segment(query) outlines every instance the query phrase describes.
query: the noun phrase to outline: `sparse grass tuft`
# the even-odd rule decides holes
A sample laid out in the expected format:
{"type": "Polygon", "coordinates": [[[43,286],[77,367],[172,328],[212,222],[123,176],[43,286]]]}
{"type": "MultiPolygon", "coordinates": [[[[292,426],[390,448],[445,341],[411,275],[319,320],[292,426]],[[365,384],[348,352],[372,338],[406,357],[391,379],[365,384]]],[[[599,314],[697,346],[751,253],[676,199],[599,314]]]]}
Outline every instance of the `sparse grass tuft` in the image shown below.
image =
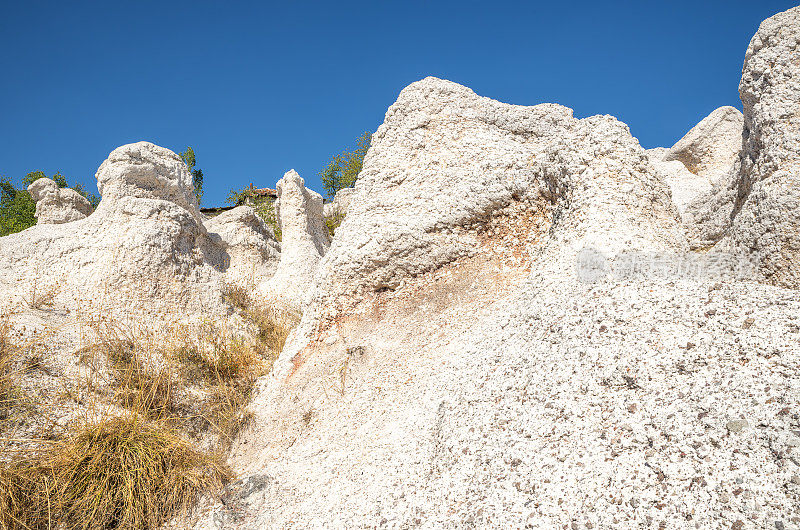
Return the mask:
{"type": "Polygon", "coordinates": [[[229,284],[225,286],[224,295],[225,299],[232,305],[239,310],[246,311],[252,304],[252,299],[250,293],[242,286],[234,284],[229,284]]]}
{"type": "Polygon", "coordinates": [[[242,339],[225,337],[216,330],[210,328],[200,333],[196,344],[188,343],[180,345],[174,352],[175,358],[187,368],[190,376],[203,378],[208,381],[217,382],[215,381],[229,382],[241,377],[248,371],[252,369],[257,361],[255,351],[242,339]]]}
{"type": "Polygon", "coordinates": [[[253,413],[245,408],[251,396],[255,378],[247,378],[232,384],[222,384],[214,386],[202,408],[203,418],[218,434],[222,448],[227,449],[235,436],[250,424],[253,418],[253,413]]]}
{"type": "Polygon", "coordinates": [[[15,366],[17,357],[19,353],[19,349],[16,345],[12,343],[10,336],[11,327],[7,317],[0,317],[0,432],[2,432],[4,424],[12,414],[14,410],[20,402],[22,395],[21,391],[14,382],[17,375],[17,371],[15,366]]]}
{"type": "Polygon", "coordinates": [[[114,380],[113,385],[116,390],[115,400],[124,407],[152,418],[163,418],[177,413],[175,394],[175,381],[167,368],[148,361],[146,357],[148,348],[138,337],[126,330],[106,326],[97,329],[99,341],[96,348],[107,356],[114,380]]]}

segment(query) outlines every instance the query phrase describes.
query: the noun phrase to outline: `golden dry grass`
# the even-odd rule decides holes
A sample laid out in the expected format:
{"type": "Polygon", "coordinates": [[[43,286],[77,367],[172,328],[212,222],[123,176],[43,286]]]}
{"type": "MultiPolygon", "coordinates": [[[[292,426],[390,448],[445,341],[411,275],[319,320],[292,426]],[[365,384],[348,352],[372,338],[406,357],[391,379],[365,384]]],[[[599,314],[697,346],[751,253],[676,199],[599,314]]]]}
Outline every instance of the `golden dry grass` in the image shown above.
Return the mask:
{"type": "MultiPolygon", "coordinates": [[[[256,379],[270,370],[294,322],[254,303],[247,291],[229,290],[230,299],[250,332],[233,334],[210,322],[176,334],[173,330],[158,339],[144,331],[116,324],[93,325],[94,343],[76,352],[93,381],[81,381],[82,405],[100,413],[71,422],[56,440],[33,439],[15,446],[16,455],[0,455],[0,530],[52,528],[75,529],[102,528],[153,528],[189,509],[201,494],[214,494],[231,475],[221,458],[238,432],[253,418],[247,409],[256,379]],[[208,453],[197,449],[200,444],[212,447],[208,453]]],[[[13,369],[20,350],[10,340],[8,320],[0,319],[0,417],[4,399],[15,400],[15,378],[21,375],[13,369]]]]}
{"type": "Polygon", "coordinates": [[[115,417],[76,426],[70,436],[46,446],[32,458],[15,462],[0,471],[0,526],[11,529],[56,527],[68,529],[113,528],[155,528],[171,518],[189,509],[199,494],[219,489],[232,475],[219,457],[196,450],[170,427],[133,414],[125,417],[115,417]]]}

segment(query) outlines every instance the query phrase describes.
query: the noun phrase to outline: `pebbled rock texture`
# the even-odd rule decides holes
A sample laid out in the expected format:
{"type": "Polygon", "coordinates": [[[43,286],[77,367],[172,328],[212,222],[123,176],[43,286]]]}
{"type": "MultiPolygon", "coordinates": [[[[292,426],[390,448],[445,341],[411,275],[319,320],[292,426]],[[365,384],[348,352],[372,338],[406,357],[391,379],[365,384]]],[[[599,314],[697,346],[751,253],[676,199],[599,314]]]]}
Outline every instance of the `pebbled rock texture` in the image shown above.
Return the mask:
{"type": "MultiPolygon", "coordinates": [[[[555,105],[523,107],[495,102],[453,83],[429,77],[404,89],[374,136],[351,206],[316,274],[301,323],[287,343],[272,375],[260,381],[251,406],[255,421],[233,448],[231,463],[242,479],[265,484],[235,505],[205,505],[197,527],[253,528],[270,527],[590,528],[783,527],[800,518],[800,494],[793,448],[800,444],[792,413],[799,405],[797,291],[684,268],[689,244],[660,164],[665,151],[645,152],[623,124],[606,115],[576,120],[569,109],[555,105]],[[620,278],[582,276],[577,257],[588,246],[600,261],[620,258],[665,261],[675,266],[666,276],[644,272],[620,278]]],[[[752,224],[728,223],[738,246],[765,223],[782,230],[794,221],[792,178],[780,168],[792,168],[797,142],[769,147],[794,135],[792,112],[773,124],[761,118],[759,99],[782,96],[796,105],[797,95],[778,86],[792,84],[797,22],[792,11],[765,22],[754,41],[770,43],[748,53],[743,86],[752,86],[757,54],[768,53],[753,103],[745,103],[745,163],[733,162],[733,174],[759,175],[759,179],[718,178],[718,190],[736,183],[730,213],[752,213],[752,224]],[[764,218],[753,201],[757,189],[782,206],[764,218]]],[[[762,272],[791,247],[774,245],[792,232],[777,230],[773,239],[756,238],[779,253],[759,253],[762,272]]],[[[722,166],[697,164],[694,171],[716,171],[722,166]]]]}

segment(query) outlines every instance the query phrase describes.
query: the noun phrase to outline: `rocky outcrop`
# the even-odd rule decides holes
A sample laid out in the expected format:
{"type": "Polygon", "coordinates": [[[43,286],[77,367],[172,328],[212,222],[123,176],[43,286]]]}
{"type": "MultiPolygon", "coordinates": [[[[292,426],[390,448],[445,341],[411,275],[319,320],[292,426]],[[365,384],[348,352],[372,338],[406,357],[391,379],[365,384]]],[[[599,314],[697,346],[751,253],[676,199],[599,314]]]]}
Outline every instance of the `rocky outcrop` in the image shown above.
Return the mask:
{"type": "Polygon", "coordinates": [[[687,169],[681,161],[666,161],[651,156],[651,162],[664,181],[669,186],[672,201],[683,218],[688,207],[699,198],[709,194],[712,189],[711,182],[706,177],[694,174],[687,169]]]}
{"type": "Polygon", "coordinates": [[[117,313],[127,317],[143,311],[151,315],[162,313],[181,317],[199,313],[223,314],[227,311],[222,299],[224,275],[230,260],[224,247],[210,239],[201,221],[193,193],[191,176],[180,158],[171,151],[147,142],[141,142],[116,148],[99,168],[96,176],[102,199],[96,211],[88,218],[60,225],[38,225],[16,234],[0,238],[0,290],[13,304],[31,304],[31,285],[37,285],[39,292],[52,291],[55,307],[80,311],[93,315],[117,313]]]}
{"type": "Polygon", "coordinates": [[[796,7],[764,21],[751,41],[747,50],[739,91],[744,110],[744,134],[742,163],[737,182],[732,225],[725,246],[753,260],[761,278],[772,283],[796,288],[800,286],[800,114],[798,110],[800,99],[800,8],[796,7]]]}
{"type": "Polygon", "coordinates": [[[323,212],[326,219],[330,218],[332,219],[344,217],[348,211],[351,200],[355,191],[354,188],[343,188],[336,193],[333,200],[329,203],[324,204],[324,208],[323,212]]]}
{"type": "Polygon", "coordinates": [[[657,148],[648,150],[648,155],[671,189],[673,200],[680,213],[686,230],[689,243],[693,248],[703,248],[711,246],[721,239],[728,227],[733,206],[731,191],[733,183],[737,180],[739,157],[741,151],[743,119],[742,114],[734,107],[722,107],[715,110],[694,127],[671,148],[657,148]]]}
{"type": "Polygon", "coordinates": [[[93,209],[88,200],[73,189],[59,187],[56,182],[48,178],[39,178],[28,187],[28,191],[36,204],[36,210],[35,214],[38,224],[61,224],[84,219],[92,213],[93,209]]]}
{"type": "Polygon", "coordinates": [[[252,287],[264,279],[274,275],[280,258],[280,247],[271,228],[264,223],[251,207],[240,206],[215,216],[204,223],[211,239],[219,238],[229,258],[229,265],[225,273],[226,281],[252,287]]]}
{"type": "Polygon", "coordinates": [[[733,143],[736,114],[726,109],[711,115],[672,150],[644,151],[621,123],[606,115],[576,120],[569,109],[555,105],[518,107],[479,97],[465,87],[429,77],[404,89],[374,136],[355,190],[356,197],[314,279],[302,321],[285,347],[270,378],[260,381],[253,403],[254,426],[233,449],[232,464],[245,481],[261,480],[262,490],[209,510],[199,526],[282,527],[334,526],[629,527],[659,523],[663,527],[740,525],[770,526],[799,515],[795,494],[787,488],[796,468],[786,457],[796,440],[785,406],[796,406],[794,363],[798,354],[793,316],[799,309],[796,291],[703,274],[684,258],[720,254],[684,253],[689,245],[673,201],[684,208],[683,226],[703,191],[685,185],[701,181],[735,215],[731,249],[752,240],[763,265],[778,264],[775,275],[791,278],[789,235],[797,212],[792,177],[796,150],[794,114],[781,104],[800,99],[780,82],[793,86],[794,48],[798,24],[792,11],[762,25],[746,61],[742,99],[753,89],[756,100],[745,104],[745,161],[741,170],[733,143]],[[577,263],[588,246],[599,264],[617,257],[646,273],[584,284],[577,263]],[[782,96],[776,121],[758,101],[782,96]],[[666,279],[646,272],[648,263],[674,266],[666,279]],[[754,230],[765,225],[778,229],[770,239],[754,230]],[[720,191],[730,189],[738,199],[725,202],[720,191]]]}
{"type": "Polygon", "coordinates": [[[289,170],[277,183],[278,198],[275,204],[276,217],[281,231],[281,252],[279,264],[273,277],[262,283],[260,290],[267,298],[275,300],[278,304],[291,311],[299,312],[302,303],[307,294],[319,262],[330,246],[330,240],[323,218],[323,201],[321,195],[305,187],[304,180],[293,170],[289,170]]]}
{"type": "Polygon", "coordinates": [[[742,146],[743,114],[736,109],[726,105],[715,110],[694,127],[670,149],[663,157],[663,161],[680,161],[691,173],[706,178],[710,184],[718,180],[728,174],[738,159],[742,146]]]}
{"type": "Polygon", "coordinates": [[[344,222],[338,230],[333,249],[321,265],[319,284],[343,293],[398,287],[404,280],[469,254],[476,244],[475,236],[464,228],[481,222],[513,201],[529,202],[532,208],[553,208],[557,213],[558,225],[553,237],[569,231],[580,244],[595,245],[613,253],[625,247],[678,247],[683,243],[673,207],[649,160],[626,126],[608,115],[577,120],[570,109],[550,104],[527,107],[509,105],[478,96],[466,87],[429,77],[404,89],[386,114],[385,122],[376,132],[355,189],[359,200],[352,205],[344,222]]]}

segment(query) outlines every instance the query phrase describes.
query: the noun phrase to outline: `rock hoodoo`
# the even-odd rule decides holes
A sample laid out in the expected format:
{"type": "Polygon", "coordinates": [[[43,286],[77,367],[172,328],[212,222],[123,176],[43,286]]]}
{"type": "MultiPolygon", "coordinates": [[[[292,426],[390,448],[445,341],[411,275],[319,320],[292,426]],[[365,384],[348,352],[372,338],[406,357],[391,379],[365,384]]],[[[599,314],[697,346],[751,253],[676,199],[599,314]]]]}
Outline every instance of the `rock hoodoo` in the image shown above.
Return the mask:
{"type": "Polygon", "coordinates": [[[61,224],[84,219],[92,213],[93,209],[88,200],[73,189],[65,188],[59,188],[56,182],[48,178],[39,178],[28,187],[28,191],[36,204],[36,216],[38,224],[61,224]]]}
{"type": "Polygon", "coordinates": [[[205,222],[205,227],[213,239],[218,235],[229,257],[229,265],[225,275],[227,280],[247,286],[255,286],[261,279],[270,277],[274,274],[280,259],[280,246],[271,230],[250,206],[239,206],[218,215],[205,222]]]}
{"type": "Polygon", "coordinates": [[[96,211],[85,219],[58,225],[37,225],[20,233],[0,238],[0,290],[8,295],[7,300],[23,300],[30,284],[55,292],[56,306],[101,313],[116,312],[127,315],[140,311],[178,314],[192,312],[225,313],[222,301],[223,274],[230,261],[224,248],[210,239],[202,223],[193,194],[191,177],[182,161],[175,153],[147,142],[140,142],[116,148],[99,168],[96,176],[102,199],[96,211]]]}
{"type": "Polygon", "coordinates": [[[261,292],[269,298],[281,301],[278,303],[293,311],[299,311],[303,300],[307,294],[319,262],[330,246],[330,240],[323,218],[323,201],[321,195],[305,187],[304,180],[293,170],[289,170],[277,183],[278,198],[274,205],[281,233],[281,251],[280,260],[274,276],[263,283],[260,288],[261,292]]]}
{"type": "Polygon", "coordinates": [[[735,108],[727,106],[715,110],[694,127],[664,154],[663,161],[680,161],[692,173],[706,178],[710,184],[726,176],[738,160],[742,145],[743,115],[735,108]]]}
{"type": "Polygon", "coordinates": [[[709,245],[713,235],[702,233],[703,230],[714,230],[704,226],[696,226],[704,224],[694,218],[704,219],[703,210],[716,200],[726,201],[715,197],[729,186],[734,173],[738,170],[738,160],[741,149],[743,120],[742,114],[734,107],[722,107],[715,110],[694,127],[670,149],[660,148],[648,150],[652,161],[670,187],[673,200],[690,232],[689,241],[701,240],[699,246],[709,245]]]}

